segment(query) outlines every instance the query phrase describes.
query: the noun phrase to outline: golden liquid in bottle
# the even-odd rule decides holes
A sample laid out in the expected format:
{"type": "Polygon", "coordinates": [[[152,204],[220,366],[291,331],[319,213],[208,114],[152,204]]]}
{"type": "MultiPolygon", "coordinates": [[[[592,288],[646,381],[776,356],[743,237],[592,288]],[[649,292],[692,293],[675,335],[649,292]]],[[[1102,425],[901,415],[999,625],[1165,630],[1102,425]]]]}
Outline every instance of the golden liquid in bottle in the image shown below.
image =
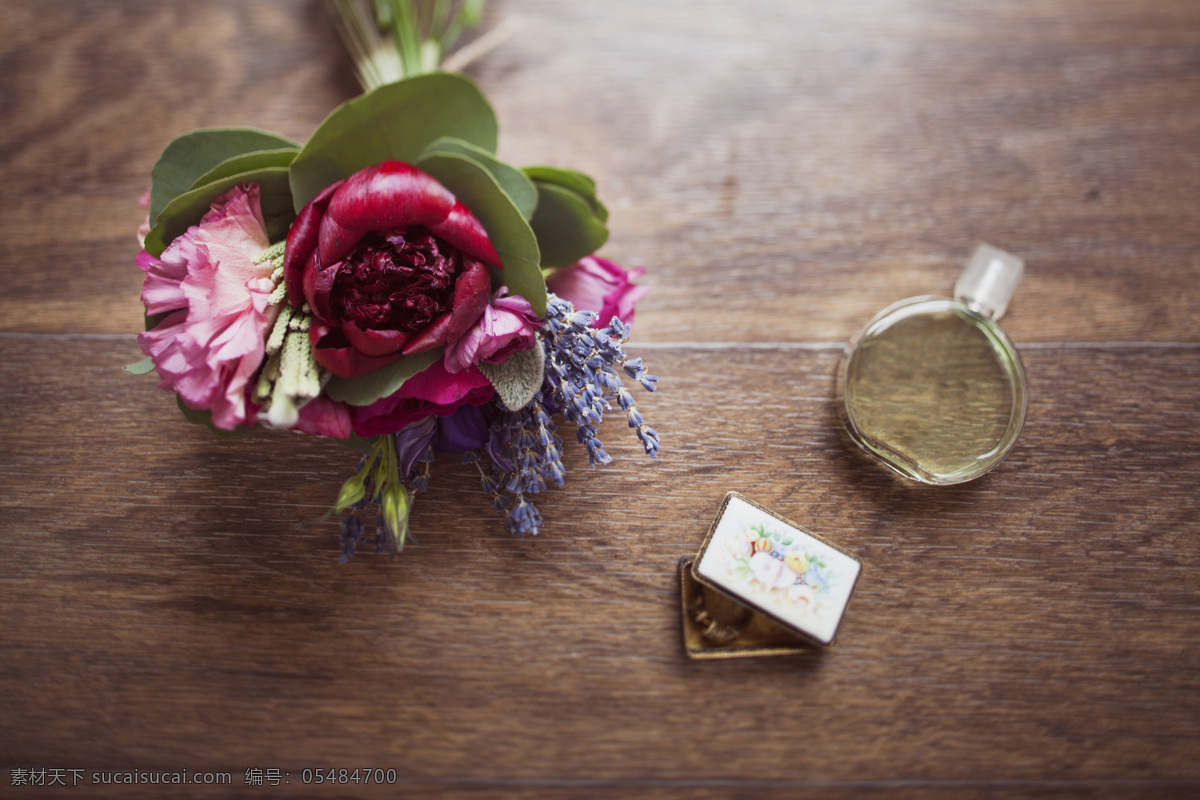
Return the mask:
{"type": "Polygon", "coordinates": [[[866,449],[903,474],[928,483],[958,483],[981,475],[1003,459],[1023,424],[1025,406],[1023,366],[1011,344],[995,324],[952,301],[929,298],[885,312],[866,329],[846,365],[843,392],[851,435],[866,449]]]}

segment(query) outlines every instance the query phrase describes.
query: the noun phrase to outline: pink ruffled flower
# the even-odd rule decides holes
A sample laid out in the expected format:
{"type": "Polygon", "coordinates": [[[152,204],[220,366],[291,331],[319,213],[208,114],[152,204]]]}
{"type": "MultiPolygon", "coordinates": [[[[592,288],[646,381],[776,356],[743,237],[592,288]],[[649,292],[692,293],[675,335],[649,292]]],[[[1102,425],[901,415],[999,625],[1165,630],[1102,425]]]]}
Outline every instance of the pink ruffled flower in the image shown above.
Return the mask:
{"type": "Polygon", "coordinates": [[[537,343],[536,331],[540,322],[529,301],[520,295],[507,296],[507,287],[501,287],[495,294],[477,323],[455,342],[446,345],[444,353],[444,364],[446,371],[453,374],[483,362],[492,363],[501,363],[513,352],[529,350],[537,343]]]}
{"type": "Polygon", "coordinates": [[[639,267],[628,271],[611,261],[589,255],[573,265],[560,269],[548,277],[546,282],[549,290],[560,297],[573,303],[578,310],[599,312],[593,327],[606,328],[614,315],[627,324],[632,324],[636,303],[649,291],[647,287],[635,285],[631,281],[645,273],[645,269],[639,267]]]}
{"type": "Polygon", "coordinates": [[[488,379],[476,368],[467,368],[455,374],[448,373],[440,359],[430,367],[405,382],[398,391],[367,406],[352,408],[353,429],[359,436],[366,437],[397,432],[409,425],[430,416],[446,417],[452,414],[462,405],[484,405],[496,393],[488,379]]]}
{"type": "Polygon", "coordinates": [[[172,312],[153,329],[139,335],[139,345],[153,360],[163,388],[178,393],[190,408],[211,411],[213,425],[226,430],[255,422],[257,413],[247,400],[247,386],[264,359],[264,334],[277,316],[277,308],[267,305],[273,286],[270,263],[254,264],[254,260],[269,244],[260,206],[258,185],[233,188],[215,200],[199,224],[174,240],[158,259],[143,250],[136,261],[145,274],[142,296],[148,315],[172,312]]]}

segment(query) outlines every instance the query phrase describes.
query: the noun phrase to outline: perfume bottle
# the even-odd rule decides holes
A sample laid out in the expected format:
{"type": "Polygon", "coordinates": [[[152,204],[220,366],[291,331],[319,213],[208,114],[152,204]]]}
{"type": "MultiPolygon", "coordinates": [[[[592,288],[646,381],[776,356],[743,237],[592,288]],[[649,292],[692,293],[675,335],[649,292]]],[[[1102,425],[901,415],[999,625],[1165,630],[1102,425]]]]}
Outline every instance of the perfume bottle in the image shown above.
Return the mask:
{"type": "Polygon", "coordinates": [[[998,248],[981,243],[955,285],[955,299],[927,296],[909,298],[884,309],[851,341],[838,373],[843,421],[854,443],[901,475],[927,484],[946,485],[967,482],[990,471],[1008,455],[1024,424],[1027,402],[1027,379],[1019,354],[996,321],[1002,316],[1024,269],[1022,260],[998,248]]]}

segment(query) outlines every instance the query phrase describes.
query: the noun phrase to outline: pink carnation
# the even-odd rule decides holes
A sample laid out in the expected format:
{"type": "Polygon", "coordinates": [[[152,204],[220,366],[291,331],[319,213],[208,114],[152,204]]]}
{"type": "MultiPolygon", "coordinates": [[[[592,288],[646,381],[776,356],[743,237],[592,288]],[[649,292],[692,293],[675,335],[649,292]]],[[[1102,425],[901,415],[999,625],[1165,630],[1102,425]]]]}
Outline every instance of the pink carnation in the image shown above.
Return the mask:
{"type": "Polygon", "coordinates": [[[521,295],[507,296],[507,287],[500,287],[478,321],[461,338],[445,347],[444,364],[447,373],[458,373],[481,362],[502,363],[512,352],[530,350],[536,343],[536,332],[539,322],[530,302],[521,295]]]}
{"type": "Polygon", "coordinates": [[[558,270],[548,277],[546,282],[548,289],[560,297],[571,302],[577,309],[598,312],[598,317],[593,326],[599,328],[607,327],[614,315],[627,325],[633,322],[635,305],[648,291],[647,287],[635,285],[631,280],[644,274],[645,268],[636,268],[628,271],[611,261],[589,255],[573,265],[558,270]]]}
{"type": "Polygon", "coordinates": [[[141,349],[152,358],[164,389],[176,392],[191,409],[212,411],[212,424],[227,430],[256,421],[255,411],[247,402],[247,386],[264,359],[264,336],[277,314],[277,307],[268,307],[268,298],[274,288],[270,263],[256,264],[253,259],[269,246],[256,183],[234,188],[217,198],[199,224],[174,240],[158,259],[143,250],[136,261],[145,274],[142,296],[148,315],[172,312],[152,330],[138,335],[141,349]]]}

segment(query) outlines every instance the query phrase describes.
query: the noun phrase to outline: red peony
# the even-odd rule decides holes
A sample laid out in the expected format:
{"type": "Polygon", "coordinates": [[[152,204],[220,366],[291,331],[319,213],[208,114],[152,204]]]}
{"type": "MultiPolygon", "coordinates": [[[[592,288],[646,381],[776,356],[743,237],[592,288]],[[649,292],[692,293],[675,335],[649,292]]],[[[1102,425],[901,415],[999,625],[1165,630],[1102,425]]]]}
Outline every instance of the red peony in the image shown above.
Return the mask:
{"type": "Polygon", "coordinates": [[[489,304],[491,285],[487,266],[502,265],[480,222],[447,190],[423,171],[402,162],[388,161],[363,170],[326,188],[303,208],[288,234],[284,265],[290,300],[296,306],[307,300],[314,317],[310,332],[316,362],[340,377],[355,377],[385,365],[402,356],[453,343],[475,326],[489,304]]]}

